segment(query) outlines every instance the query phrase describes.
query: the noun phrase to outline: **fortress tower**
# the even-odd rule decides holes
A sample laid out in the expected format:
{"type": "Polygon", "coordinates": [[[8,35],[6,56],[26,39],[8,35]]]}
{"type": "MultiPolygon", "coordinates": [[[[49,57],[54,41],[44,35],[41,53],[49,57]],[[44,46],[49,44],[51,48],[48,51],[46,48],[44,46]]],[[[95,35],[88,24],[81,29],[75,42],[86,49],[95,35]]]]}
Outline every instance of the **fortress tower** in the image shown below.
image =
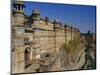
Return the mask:
{"type": "Polygon", "coordinates": [[[23,2],[19,1],[14,1],[13,4],[13,10],[11,11],[13,11],[12,15],[13,13],[12,18],[12,73],[23,73],[24,71],[24,64],[25,66],[24,59],[24,49],[25,51],[24,46],[24,30],[25,32],[24,28],[25,30],[24,25],[24,9],[25,5],[24,7],[23,2]]]}
{"type": "Polygon", "coordinates": [[[40,20],[40,14],[39,10],[35,9],[37,10],[33,10],[32,13],[32,19],[35,20],[40,20]]]}

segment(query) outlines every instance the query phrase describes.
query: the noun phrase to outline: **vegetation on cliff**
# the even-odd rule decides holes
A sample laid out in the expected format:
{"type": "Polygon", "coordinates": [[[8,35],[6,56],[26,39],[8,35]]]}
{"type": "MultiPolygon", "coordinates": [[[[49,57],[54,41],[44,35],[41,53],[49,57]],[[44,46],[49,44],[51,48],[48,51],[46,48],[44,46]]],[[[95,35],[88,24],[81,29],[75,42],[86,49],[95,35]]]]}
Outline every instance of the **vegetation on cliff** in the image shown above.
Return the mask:
{"type": "Polygon", "coordinates": [[[68,44],[66,42],[63,46],[67,53],[73,53],[79,45],[81,43],[80,39],[73,39],[75,40],[70,40],[68,44]]]}

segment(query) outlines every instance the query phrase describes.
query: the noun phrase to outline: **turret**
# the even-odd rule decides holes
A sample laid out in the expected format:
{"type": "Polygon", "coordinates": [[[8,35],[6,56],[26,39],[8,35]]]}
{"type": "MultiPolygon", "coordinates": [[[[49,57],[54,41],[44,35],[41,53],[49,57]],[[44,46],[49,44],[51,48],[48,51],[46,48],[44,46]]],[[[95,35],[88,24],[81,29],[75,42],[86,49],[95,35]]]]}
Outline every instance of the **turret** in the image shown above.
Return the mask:
{"type": "Polygon", "coordinates": [[[39,10],[33,10],[32,13],[32,19],[35,20],[40,20],[40,14],[39,10]]]}
{"type": "Polygon", "coordinates": [[[13,4],[13,8],[15,13],[24,13],[24,9],[25,7],[22,1],[14,1],[13,4]]]}
{"type": "Polygon", "coordinates": [[[24,33],[25,29],[24,24],[24,10],[23,10],[25,6],[24,7],[23,2],[19,1],[14,1],[12,5],[13,6],[12,9],[13,7],[12,21],[12,36],[13,34],[12,39],[12,51],[13,49],[12,55],[13,53],[12,58],[12,73],[23,73],[25,69],[25,62],[24,59],[25,61],[24,56],[25,55],[24,52],[25,48],[24,43],[24,33]]]}
{"type": "Polygon", "coordinates": [[[13,16],[16,18],[14,19],[16,23],[13,25],[21,25],[19,26],[23,25],[24,21],[24,9],[25,7],[23,2],[21,1],[14,1],[13,4],[13,16]]]}

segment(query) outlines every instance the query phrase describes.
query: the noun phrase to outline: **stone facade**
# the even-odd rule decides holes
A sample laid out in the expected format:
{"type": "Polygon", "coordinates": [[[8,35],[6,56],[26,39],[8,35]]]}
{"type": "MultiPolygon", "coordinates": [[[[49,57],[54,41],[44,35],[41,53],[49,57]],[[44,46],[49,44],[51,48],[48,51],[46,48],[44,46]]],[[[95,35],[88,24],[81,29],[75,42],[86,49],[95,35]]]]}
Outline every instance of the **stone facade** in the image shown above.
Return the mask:
{"type": "MultiPolygon", "coordinates": [[[[69,41],[80,37],[80,34],[79,29],[75,28],[71,26],[66,25],[62,25],[60,21],[58,20],[54,20],[54,22],[50,22],[47,16],[45,19],[41,19],[40,14],[41,13],[37,10],[33,10],[31,15],[30,16],[26,16],[24,12],[24,10],[25,6],[24,6],[23,2],[19,1],[16,1],[12,3],[12,8],[13,6],[12,13],[12,73],[24,73],[29,66],[36,62],[36,60],[40,59],[42,55],[42,54],[47,53],[52,53],[50,54],[56,53],[54,54],[59,54],[60,50],[60,49],[64,43],[68,43],[69,41]]],[[[57,62],[55,66],[55,70],[52,71],[55,71],[60,68],[60,59],[58,58],[56,62],[57,62]]]]}

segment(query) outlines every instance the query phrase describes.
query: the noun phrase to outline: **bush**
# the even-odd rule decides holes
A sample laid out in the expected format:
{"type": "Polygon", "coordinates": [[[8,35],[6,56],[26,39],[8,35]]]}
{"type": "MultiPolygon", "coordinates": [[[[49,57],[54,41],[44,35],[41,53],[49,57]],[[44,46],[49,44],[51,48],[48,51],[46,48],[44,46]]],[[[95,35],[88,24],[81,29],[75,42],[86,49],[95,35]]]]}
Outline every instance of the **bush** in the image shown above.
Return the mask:
{"type": "Polygon", "coordinates": [[[63,46],[67,53],[71,53],[75,51],[77,47],[81,42],[79,39],[77,39],[69,41],[68,45],[66,42],[64,45],[63,46]]]}

